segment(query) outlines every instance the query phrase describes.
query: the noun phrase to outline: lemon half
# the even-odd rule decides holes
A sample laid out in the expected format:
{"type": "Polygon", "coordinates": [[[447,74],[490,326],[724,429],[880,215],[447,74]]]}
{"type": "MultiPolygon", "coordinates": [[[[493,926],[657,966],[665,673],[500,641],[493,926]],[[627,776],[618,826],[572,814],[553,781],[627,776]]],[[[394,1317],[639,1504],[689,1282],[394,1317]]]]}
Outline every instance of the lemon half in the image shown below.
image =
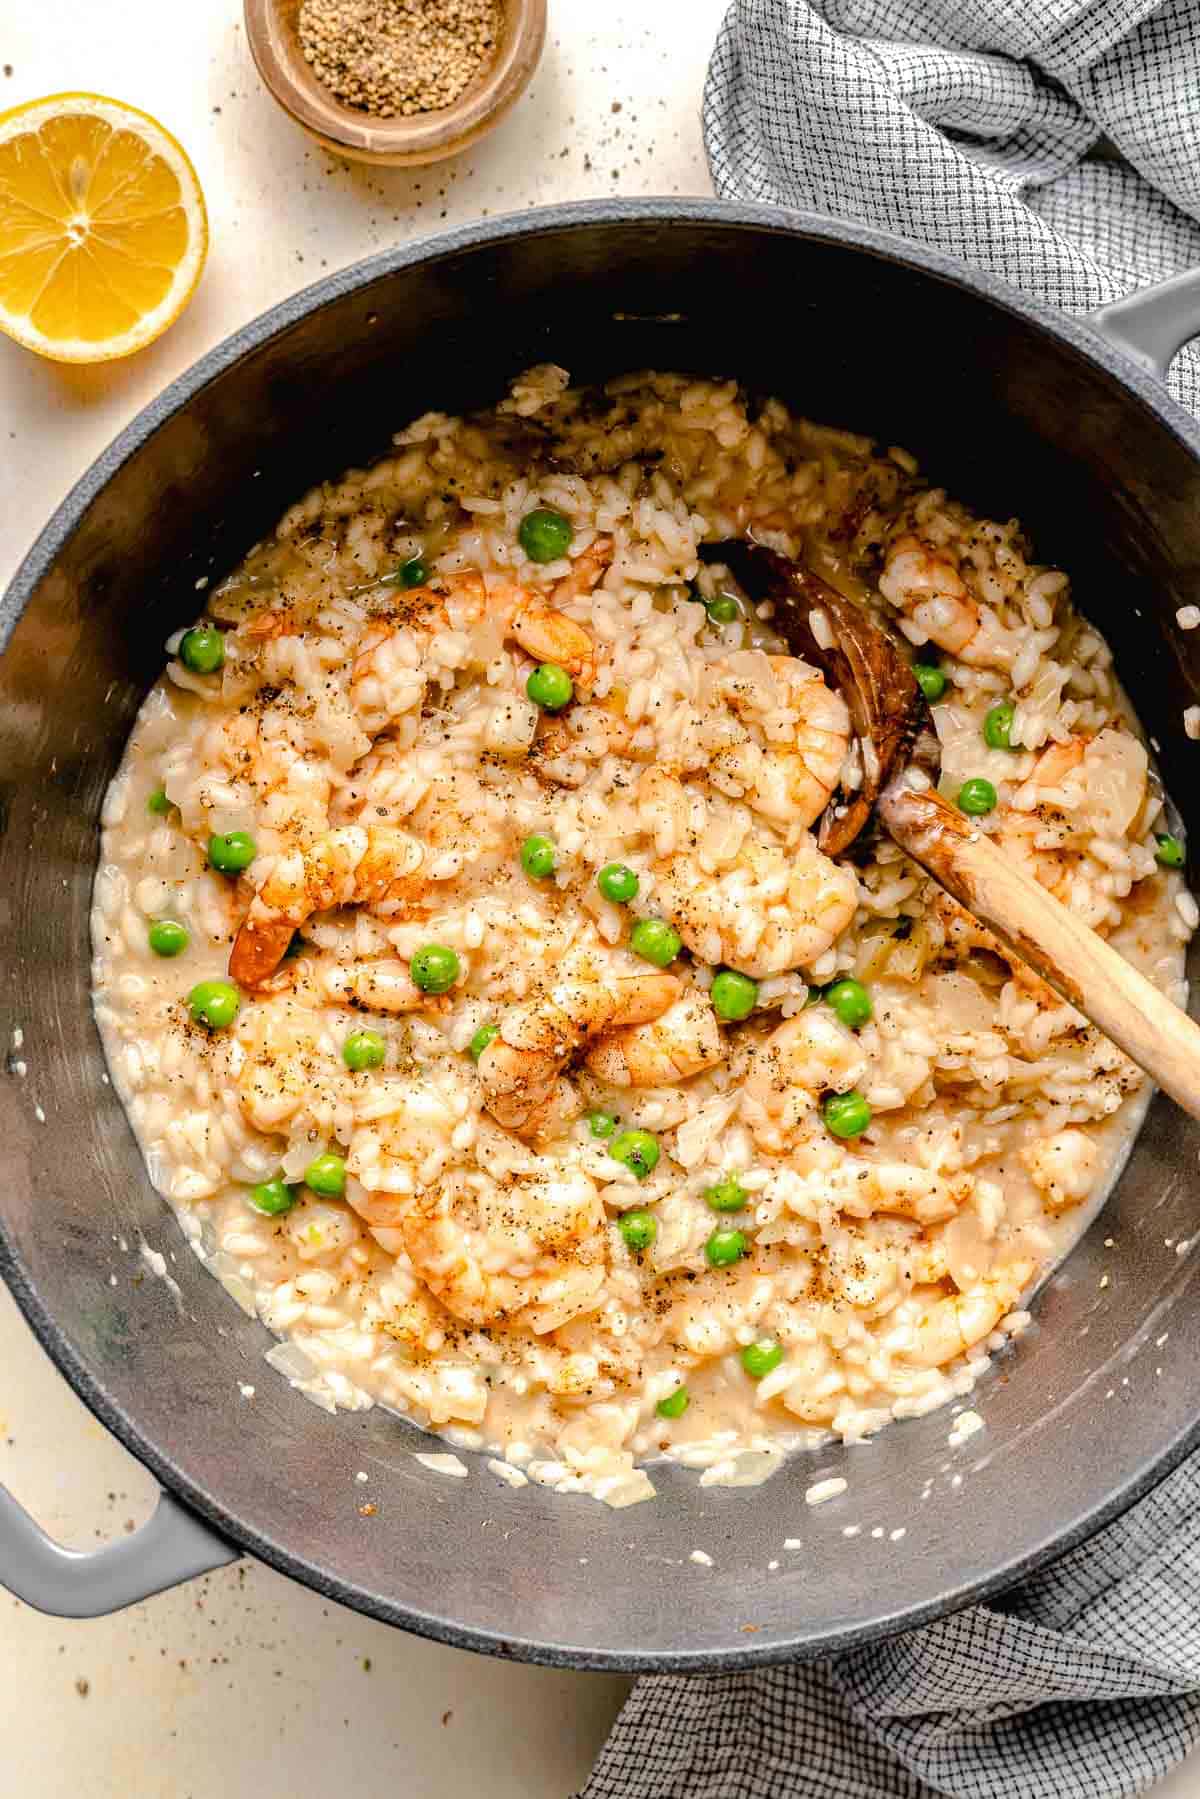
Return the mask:
{"type": "Polygon", "coordinates": [[[122,357],[154,340],[173,322],[190,299],[203,267],[209,238],[202,190],[188,157],[176,140],[150,116],[119,101],[85,93],[66,93],[31,102],[0,115],[0,330],[43,356],[64,362],[93,362],[122,357]]]}

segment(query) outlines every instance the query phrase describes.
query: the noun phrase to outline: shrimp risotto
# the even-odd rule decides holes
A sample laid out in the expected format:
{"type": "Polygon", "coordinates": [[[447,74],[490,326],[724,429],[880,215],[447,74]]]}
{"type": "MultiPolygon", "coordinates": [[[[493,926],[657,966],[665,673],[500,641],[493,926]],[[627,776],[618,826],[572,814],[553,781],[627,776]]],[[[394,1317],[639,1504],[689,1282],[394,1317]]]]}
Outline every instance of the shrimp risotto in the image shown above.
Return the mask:
{"type": "MultiPolygon", "coordinates": [[[[969,1391],[991,1352],[1024,1323],[1023,1298],[1104,1191],[1147,1097],[1138,1069],[924,875],[867,817],[881,754],[819,653],[804,654],[752,572],[756,555],[892,634],[904,684],[940,745],[940,790],[1177,1001],[1195,912],[1158,782],[1099,633],[1072,607],[1066,574],[1037,563],[1016,521],[988,523],[922,480],[911,457],[749,398],[732,383],[645,373],[584,391],[548,365],[528,372],[494,411],[459,419],[431,413],[398,434],[388,459],[312,490],[208,597],[205,617],[174,637],[107,798],[94,908],[95,1003],[108,1058],[150,1169],[198,1256],[282,1342],[268,1358],[327,1409],[384,1404],[527,1477],[623,1505],[654,1492],[644,1462],[663,1453],[730,1481],[761,1477],[790,1446],[861,1437],[969,1391]]],[[[828,646],[832,627],[818,604],[808,615],[814,644],[828,646]]]]}

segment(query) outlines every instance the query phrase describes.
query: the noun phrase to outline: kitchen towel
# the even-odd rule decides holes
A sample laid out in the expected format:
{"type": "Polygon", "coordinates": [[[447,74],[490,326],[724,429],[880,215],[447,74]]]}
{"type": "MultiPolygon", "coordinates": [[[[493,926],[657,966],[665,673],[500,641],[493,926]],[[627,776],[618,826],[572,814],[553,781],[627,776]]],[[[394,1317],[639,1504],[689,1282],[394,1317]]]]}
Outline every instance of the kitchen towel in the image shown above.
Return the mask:
{"type": "MultiPolygon", "coordinates": [[[[920,239],[1068,310],[1081,311],[1200,263],[1200,0],[734,0],[715,48],[704,100],[704,131],[715,187],[724,197],[821,211],[920,239]]],[[[622,1711],[581,1799],[1113,1799],[1146,1791],[1200,1739],[1200,1455],[1095,1538],[1002,1597],[907,1635],[822,1661],[737,1675],[642,1678],[622,1711]]],[[[1175,395],[1200,413],[1200,356],[1189,348],[1171,369],[1175,395]]]]}
{"type": "Polygon", "coordinates": [[[580,1799],[1088,1799],[1143,1793],[1200,1739],[1200,1461],[1193,1457],[1136,1507],[1085,1544],[1000,1598],[911,1633],[812,1664],[783,1666],[741,1675],[644,1677],[633,1689],[580,1799]]]}
{"type": "MultiPolygon", "coordinates": [[[[1200,266],[1200,0],[878,0],[735,0],[714,50],[704,100],[704,133],[715,186],[723,197],[808,209],[862,222],[927,243],[1067,310],[1083,311],[1174,273],[1200,266]]],[[[1200,357],[1193,349],[1177,362],[1171,386],[1192,411],[1200,411],[1200,357]]]]}

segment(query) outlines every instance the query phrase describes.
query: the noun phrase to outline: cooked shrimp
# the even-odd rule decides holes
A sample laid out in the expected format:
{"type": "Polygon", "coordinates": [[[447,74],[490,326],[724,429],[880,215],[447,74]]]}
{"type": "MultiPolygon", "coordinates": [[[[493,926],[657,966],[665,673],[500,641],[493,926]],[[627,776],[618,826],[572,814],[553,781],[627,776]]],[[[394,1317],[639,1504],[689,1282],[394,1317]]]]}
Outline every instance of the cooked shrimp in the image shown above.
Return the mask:
{"type": "Polygon", "coordinates": [[[453,879],[469,866],[476,869],[512,851],[512,830],[504,808],[472,770],[455,766],[438,768],[430,774],[418,751],[383,738],[355,769],[352,782],[338,791],[331,808],[331,821],[338,825],[367,821],[401,825],[412,830],[423,850],[420,874],[414,877],[413,901],[420,887],[453,879]]]}
{"type": "Polygon", "coordinates": [[[673,923],[693,955],[712,965],[724,963],[758,980],[812,963],[830,947],[853,918],[858,902],[858,882],[852,870],[837,866],[804,837],[790,851],[736,827],[736,821],[714,821],[702,795],[658,768],[644,774],[638,788],[639,809],[662,857],[655,865],[655,904],[673,923]]]}
{"type": "Polygon", "coordinates": [[[1147,790],[1148,759],[1144,747],[1127,731],[1108,727],[1093,738],[1075,737],[1064,743],[1051,743],[1038,757],[1031,775],[1016,789],[1001,824],[998,840],[1009,852],[1026,863],[1030,873],[1089,927],[1103,932],[1121,919],[1111,879],[1087,860],[1095,838],[1118,844],[1130,837],[1143,813],[1147,790]]]}
{"type": "Polygon", "coordinates": [[[800,1116],[814,1108],[821,1095],[830,1092],[843,1093],[857,1086],[867,1072],[868,1060],[860,1042],[825,1006],[807,1008],[778,1026],[761,1044],[755,1046],[745,1092],[751,1103],[772,1117],[800,1116]]]}
{"type": "Polygon", "coordinates": [[[607,1032],[592,1045],[585,1058],[588,1069],[599,1078],[617,1087],[649,1087],[667,1085],[687,1079],[725,1060],[726,1051],[713,1007],[705,994],[692,989],[654,1020],[607,1032]]]}
{"type": "Polygon", "coordinates": [[[1082,799],[1080,780],[1085,745],[1076,738],[1064,744],[1052,743],[1038,758],[1031,775],[1017,788],[997,834],[1011,854],[1026,864],[1031,875],[1066,904],[1071,877],[1078,860],[1069,847],[1078,834],[1071,808],[1082,799]]]}
{"type": "MultiPolygon", "coordinates": [[[[878,1214],[909,1220],[925,1227],[954,1217],[960,1205],[969,1199],[973,1184],[972,1176],[945,1177],[929,1170],[905,1163],[875,1163],[852,1157],[821,1177],[827,1196],[848,1216],[866,1218],[878,1214]]],[[[818,1012],[801,1016],[816,1018],[818,1012]]]]}
{"type": "Polygon", "coordinates": [[[449,622],[431,602],[427,611],[418,615],[420,621],[403,626],[378,621],[372,624],[359,642],[351,671],[348,695],[355,714],[364,729],[374,738],[406,716],[418,717],[425,697],[430,671],[425,664],[430,640],[442,620],[442,629],[450,629],[449,622]]]}
{"type": "Polygon", "coordinates": [[[786,1409],[807,1425],[829,1426],[845,1401],[846,1385],[844,1369],[836,1363],[829,1343],[818,1337],[813,1341],[803,1341],[788,1350],[787,1365],[794,1378],[779,1396],[786,1409]]]}
{"type": "Polygon", "coordinates": [[[445,1176],[435,1189],[413,1196],[366,1190],[356,1179],[347,1185],[347,1199],[386,1250],[406,1253],[416,1274],[439,1302],[459,1320],[475,1328],[520,1323],[542,1336],[597,1305],[605,1279],[608,1245],[603,1206],[594,1183],[580,1172],[562,1168],[551,1173],[526,1172],[502,1182],[461,1171],[445,1176]]]}
{"type": "Polygon", "coordinates": [[[240,624],[240,635],[254,642],[267,642],[296,629],[295,623],[290,620],[287,613],[267,610],[257,614],[240,624]]]}
{"type": "MultiPolygon", "coordinates": [[[[252,806],[257,822],[294,841],[326,828],[333,784],[329,764],[336,759],[315,754],[308,736],[315,721],[298,719],[286,701],[219,713],[205,731],[198,754],[211,773],[198,784],[185,817],[186,828],[203,840],[211,830],[209,807],[226,807],[230,785],[252,806]]],[[[350,720],[347,739],[351,761],[368,749],[369,741],[350,720]]]]}
{"type": "Polygon", "coordinates": [[[1045,801],[1049,794],[1059,792],[1068,776],[1083,763],[1088,741],[1075,736],[1065,743],[1053,742],[1038,756],[1033,772],[1017,791],[1015,798],[1017,804],[1025,803],[1027,810],[1045,801]],[[1029,797],[1022,803],[1023,794],[1029,797]]]}
{"type": "Polygon", "coordinates": [[[489,605],[495,612],[506,636],[511,636],[525,652],[539,662],[554,662],[563,667],[585,691],[594,683],[598,656],[591,635],[583,626],[546,604],[544,600],[527,590],[515,586],[496,590],[489,597],[489,605]]]}
{"type": "Polygon", "coordinates": [[[596,537],[591,545],[574,560],[570,573],[558,581],[552,589],[552,602],[555,608],[562,608],[575,599],[590,594],[599,583],[612,560],[614,545],[612,537],[596,537]]]}
{"type": "Polygon", "coordinates": [[[1144,746],[1127,730],[1108,725],[1093,737],[1076,736],[1063,743],[1053,743],[1041,752],[1029,777],[1014,791],[1011,804],[1014,811],[1036,812],[1040,807],[1057,806],[1071,815],[1076,831],[1085,837],[1098,833],[1111,837],[1128,835],[1144,805],[1149,764],[1144,746]]]}
{"type": "MultiPolygon", "coordinates": [[[[955,1287],[964,1292],[986,1278],[993,1259],[989,1247],[980,1234],[978,1224],[968,1209],[928,1227],[886,1216],[874,1218],[858,1228],[859,1238],[877,1252],[882,1251],[892,1267],[895,1277],[889,1311],[916,1288],[955,1287]],[[964,1259],[962,1239],[966,1224],[966,1239],[974,1251],[969,1261],[964,1259]]],[[[850,1257],[852,1279],[858,1273],[850,1257]]]]}
{"type": "Polygon", "coordinates": [[[412,1194],[399,1194],[383,1189],[369,1189],[356,1178],[347,1181],[345,1198],[352,1209],[368,1226],[373,1237],[388,1254],[395,1256],[406,1254],[403,1229],[405,1216],[414,1204],[412,1194]]]}
{"type": "Polygon", "coordinates": [[[444,578],[443,591],[425,587],[403,595],[403,623],[394,619],[372,623],[363,637],[353,664],[350,697],[365,728],[375,734],[422,703],[428,679],[436,666],[461,666],[472,652],[464,642],[455,663],[447,635],[469,632],[486,620],[493,622],[500,640],[510,638],[537,661],[553,661],[564,667],[585,691],[594,681],[597,657],[591,633],[531,590],[510,584],[488,587],[481,574],[473,571],[444,578]]]}
{"type": "Polygon", "coordinates": [[[691,951],[709,964],[724,963],[758,980],[811,964],[833,944],[855,915],[858,889],[853,871],[836,866],[810,842],[800,844],[791,852],[752,839],[745,843],[733,867],[713,878],[690,856],[674,856],[657,871],[656,897],[691,951]]]}
{"type": "Polygon", "coordinates": [[[935,549],[909,532],[891,542],[879,581],[880,592],[902,615],[900,628],[915,645],[930,641],[970,666],[1008,670],[1023,644],[1024,633],[1004,627],[993,610],[981,607],[970,592],[955,563],[946,552],[935,549]]]}
{"type": "Polygon", "coordinates": [[[1057,1214],[1070,1209],[1086,1198],[1093,1186],[1099,1169],[1100,1153],[1094,1139],[1081,1130],[1068,1128],[1025,1146],[1020,1153],[1020,1158],[1042,1196],[1042,1203],[1047,1211],[1057,1214]]]}
{"type": "Polygon", "coordinates": [[[565,961],[561,976],[533,1001],[513,1007],[500,1022],[499,1033],[482,1053],[478,1065],[485,1106],[500,1125],[522,1137],[549,1138],[559,1135],[582,1108],[578,1095],[562,1072],[573,1053],[588,1039],[619,1027],[646,1024],[660,1017],[677,1001],[682,987],[672,975],[625,971],[619,961],[581,954],[565,961]]]}
{"type": "Polygon", "coordinates": [[[313,913],[345,905],[397,903],[412,897],[412,879],[424,855],[418,841],[405,832],[389,826],[367,828],[355,825],[329,831],[304,851],[293,852],[279,858],[256,893],[234,941],[229,964],[230,976],[243,987],[258,988],[275,972],[295,932],[313,913]]]}
{"type": "Polygon", "coordinates": [[[723,791],[745,799],[747,803],[772,821],[810,826],[826,808],[834,792],[850,743],[850,716],[842,697],[827,687],[820,673],[795,657],[776,655],[767,658],[773,679],[764,693],[763,684],[733,674],[722,683],[730,705],[741,718],[758,723],[766,746],[751,739],[716,751],[709,765],[714,783],[723,791]]]}
{"type": "Polygon", "coordinates": [[[311,1054],[312,1020],[302,1012],[262,1005],[239,1021],[236,1058],[231,1062],[239,1106],[253,1129],[269,1133],[288,1128],[301,1112],[306,1112],[317,1130],[324,1132],[331,1125],[337,1098],[339,1073],[311,1054]]]}
{"type": "Polygon", "coordinates": [[[934,1299],[919,1315],[914,1327],[902,1327],[906,1335],[893,1349],[898,1358],[924,1368],[940,1367],[963,1356],[994,1330],[1004,1316],[1012,1310],[1036,1270],[1031,1260],[1018,1260],[1003,1267],[959,1293],[934,1299]]]}
{"type": "Polygon", "coordinates": [[[407,964],[393,957],[322,968],[321,983],[326,996],[333,1002],[379,1012],[398,1015],[416,1011],[436,1012],[449,1010],[453,1002],[450,995],[434,996],[419,989],[413,981],[407,964]]]}

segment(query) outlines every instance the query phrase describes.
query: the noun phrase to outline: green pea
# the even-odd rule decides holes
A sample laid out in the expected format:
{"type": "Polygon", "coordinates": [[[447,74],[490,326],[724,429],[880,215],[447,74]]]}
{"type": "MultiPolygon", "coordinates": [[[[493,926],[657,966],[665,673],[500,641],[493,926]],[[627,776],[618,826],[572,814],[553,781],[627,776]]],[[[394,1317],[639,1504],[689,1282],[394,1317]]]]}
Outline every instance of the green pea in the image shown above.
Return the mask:
{"type": "Polygon", "coordinates": [[[587,1121],[591,1136],[599,1141],[611,1137],[616,1128],[616,1117],[610,1113],[596,1108],[587,1114],[587,1121]]]}
{"type": "Polygon", "coordinates": [[[413,589],[423,586],[428,582],[430,574],[429,565],[420,554],[413,556],[383,578],[381,584],[407,589],[413,589]]]}
{"type": "Polygon", "coordinates": [[[673,1420],[682,1417],[690,1403],[690,1395],[686,1387],[682,1385],[657,1403],[656,1412],[662,1419],[673,1420]]]}
{"type": "Polygon", "coordinates": [[[1170,834],[1156,834],[1156,844],[1155,859],[1161,866],[1169,868],[1179,868],[1185,864],[1186,854],[1184,847],[1176,837],[1170,834]]]}
{"type": "Polygon", "coordinates": [[[660,1148],[652,1133],[639,1129],[620,1131],[612,1140],[609,1147],[609,1154],[634,1174],[638,1180],[644,1180],[655,1168],[660,1158],[660,1148]]]}
{"type": "Polygon", "coordinates": [[[713,1007],[719,1018],[729,1021],[743,1021],[754,1008],[758,997],[758,983],[750,977],[734,970],[722,970],[716,976],[713,982],[710,995],[713,1007]]]}
{"type": "Polygon", "coordinates": [[[228,833],[209,836],[208,859],[211,866],[221,873],[234,874],[241,872],[252,863],[256,855],[256,844],[254,838],[248,833],[240,830],[228,833]]]}
{"type": "Polygon", "coordinates": [[[750,1377],[756,1380],[761,1379],[778,1367],[783,1359],[783,1349],[778,1343],[770,1339],[760,1339],[742,1349],[740,1357],[743,1368],[750,1377]]]}
{"type": "Polygon", "coordinates": [[[518,540],[526,555],[536,563],[548,563],[563,557],[568,553],[574,534],[571,524],[560,512],[547,508],[537,508],[524,516],[518,530],[518,540]]]}
{"type": "Polygon", "coordinates": [[[173,809],[173,803],[169,800],[163,787],[159,786],[149,794],[147,801],[147,810],[150,814],[158,816],[167,816],[173,809]]]}
{"type": "Polygon", "coordinates": [[[180,661],[192,672],[201,675],[209,675],[217,672],[223,667],[225,659],[223,635],[215,626],[201,625],[187,630],[181,640],[178,653],[180,661]]]}
{"type": "Polygon", "coordinates": [[[870,1126],[872,1115],[870,1105],[864,1097],[854,1089],[841,1094],[831,1095],[824,1100],[822,1108],[824,1122],[831,1133],[839,1138],[847,1139],[859,1136],[870,1126]]]}
{"type": "Polygon", "coordinates": [[[983,734],[986,744],[991,748],[1001,750],[1012,750],[1011,731],[1015,716],[1015,704],[1007,699],[994,704],[986,714],[983,727],[983,734]]]}
{"type": "Polygon", "coordinates": [[[544,710],[553,713],[561,710],[573,699],[574,691],[572,679],[565,669],[555,663],[541,663],[531,672],[526,683],[526,692],[529,699],[544,710]]]}
{"type": "Polygon", "coordinates": [[[712,1268],[720,1268],[734,1265],[748,1252],[749,1242],[744,1233],[736,1228],[723,1227],[714,1230],[705,1243],[704,1249],[705,1257],[712,1268]]]}
{"type": "Polygon", "coordinates": [[[277,1216],[290,1211],[296,1202],[295,1190],[281,1176],[250,1188],[249,1201],[256,1211],[268,1216],[277,1216]]]}
{"type": "Polygon", "coordinates": [[[748,1195],[736,1176],[728,1175],[703,1191],[706,1204],[714,1211],[720,1213],[731,1213],[743,1210],[748,1201],[748,1195]]]}
{"type": "Polygon", "coordinates": [[[458,956],[453,949],[436,943],[430,943],[419,948],[410,959],[410,973],[415,985],[424,992],[437,995],[446,992],[453,986],[459,975],[461,964],[458,956]]]}
{"type": "Polygon", "coordinates": [[[999,800],[995,786],[985,778],[977,777],[965,782],[959,790],[956,803],[961,811],[972,816],[982,816],[992,811],[999,800]]]}
{"type": "Polygon", "coordinates": [[[643,1207],[623,1213],[618,1220],[618,1227],[627,1247],[634,1253],[641,1253],[650,1247],[657,1237],[658,1225],[653,1213],[643,1207]]]}
{"type": "Polygon", "coordinates": [[[229,980],[217,979],[198,983],[188,994],[187,1001],[193,1021],[212,1030],[225,1028],[233,1022],[240,1008],[241,996],[237,987],[229,980]]]}
{"type": "Polygon", "coordinates": [[[836,981],[827,989],[824,996],[843,1025],[852,1030],[857,1030],[871,1019],[873,1011],[872,1001],[866,988],[856,979],[848,977],[836,981]]]}
{"type": "Polygon", "coordinates": [[[729,594],[721,594],[706,602],[705,609],[709,621],[718,625],[725,625],[735,621],[741,617],[741,608],[736,598],[729,594]]]}
{"type": "Polygon", "coordinates": [[[344,1193],[346,1178],[346,1168],[344,1158],[335,1152],[325,1152],[314,1159],[305,1170],[304,1182],[312,1192],[325,1197],[338,1197],[344,1193]]]}
{"type": "Polygon", "coordinates": [[[940,667],[935,664],[924,662],[917,662],[913,664],[912,672],[924,697],[931,703],[941,698],[947,686],[947,677],[940,667]]]}
{"type": "Polygon", "coordinates": [[[638,875],[631,869],[622,863],[610,863],[601,869],[597,876],[597,886],[604,897],[615,904],[628,904],[637,894],[640,886],[638,875]]]}
{"type": "Polygon", "coordinates": [[[189,932],[184,925],[172,920],[164,919],[156,921],[150,925],[148,933],[149,946],[154,953],[165,958],[171,958],[179,955],[187,948],[189,941],[189,932]]]}
{"type": "Polygon", "coordinates": [[[654,917],[637,920],[630,933],[629,946],[634,953],[658,967],[665,968],[678,957],[682,946],[682,941],[676,930],[665,921],[654,917]]]}
{"type": "Polygon", "coordinates": [[[525,839],[520,852],[520,862],[525,873],[532,879],[546,879],[554,873],[556,858],[556,847],[548,836],[533,834],[525,839]]]}
{"type": "Polygon", "coordinates": [[[499,1034],[499,1027],[489,1023],[478,1028],[473,1035],[468,1045],[468,1053],[474,1061],[478,1062],[484,1051],[488,1046],[499,1034]]]}
{"type": "Polygon", "coordinates": [[[345,1065],[352,1072],[363,1072],[381,1067],[386,1059],[387,1046],[383,1037],[376,1030],[362,1029],[353,1032],[345,1040],[342,1047],[342,1054],[345,1065]]]}

